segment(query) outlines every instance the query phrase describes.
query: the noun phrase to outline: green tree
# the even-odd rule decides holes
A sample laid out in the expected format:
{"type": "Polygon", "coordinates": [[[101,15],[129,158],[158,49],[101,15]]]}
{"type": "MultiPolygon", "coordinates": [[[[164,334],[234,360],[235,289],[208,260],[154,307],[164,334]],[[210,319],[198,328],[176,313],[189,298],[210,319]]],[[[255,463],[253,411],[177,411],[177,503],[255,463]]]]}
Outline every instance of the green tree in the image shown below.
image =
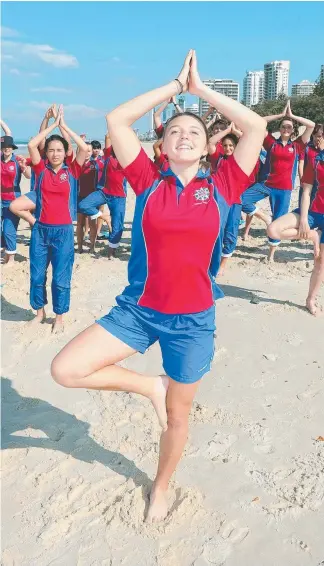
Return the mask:
{"type": "MultiPolygon", "coordinates": [[[[291,106],[293,114],[313,120],[316,123],[324,123],[324,95],[318,94],[314,92],[313,94],[303,97],[291,97],[291,106]]],[[[279,98],[275,100],[270,100],[264,101],[253,107],[253,110],[260,115],[263,116],[279,114],[283,111],[287,97],[283,98],[279,98]]],[[[278,131],[279,121],[270,123],[271,131],[278,131]]],[[[324,87],[324,83],[321,88],[324,87]]]]}

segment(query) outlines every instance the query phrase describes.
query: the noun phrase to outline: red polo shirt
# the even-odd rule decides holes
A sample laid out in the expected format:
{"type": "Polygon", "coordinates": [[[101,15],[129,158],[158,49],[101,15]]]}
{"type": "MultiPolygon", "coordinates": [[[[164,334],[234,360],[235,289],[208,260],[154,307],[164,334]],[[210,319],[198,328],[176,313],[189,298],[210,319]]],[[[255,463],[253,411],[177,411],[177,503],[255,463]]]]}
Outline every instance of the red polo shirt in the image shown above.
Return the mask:
{"type": "Polygon", "coordinates": [[[183,186],[180,180],[169,167],[166,171],[159,171],[158,167],[150,160],[142,148],[134,161],[124,169],[125,176],[137,196],[132,236],[132,251],[128,273],[130,285],[126,289],[121,297],[127,301],[168,314],[194,313],[204,311],[212,306],[215,296],[215,284],[213,277],[216,273],[222,250],[222,235],[227,218],[229,208],[239,197],[249,184],[249,179],[236,162],[233,156],[223,160],[214,174],[200,170],[197,175],[187,186],[183,186]]]}
{"type": "Polygon", "coordinates": [[[106,195],[110,196],[125,197],[127,196],[127,189],[126,191],[127,181],[124,172],[118,161],[112,154],[112,146],[104,150],[104,159],[105,159],[102,173],[98,183],[97,188],[103,191],[106,195]]]}
{"type": "Polygon", "coordinates": [[[45,224],[57,225],[70,224],[76,219],[76,205],[77,201],[78,185],[77,181],[81,174],[81,167],[75,159],[68,167],[65,163],[56,174],[50,165],[41,160],[38,164],[32,166],[35,175],[36,205],[36,219],[45,224]]]}
{"type": "Polygon", "coordinates": [[[21,195],[20,185],[21,175],[21,169],[18,161],[14,154],[12,154],[11,159],[7,162],[4,161],[4,157],[2,153],[1,160],[1,201],[13,201],[21,195]]]}
{"type": "Polygon", "coordinates": [[[280,137],[277,141],[272,134],[268,134],[264,140],[263,145],[264,148],[267,152],[267,161],[269,174],[264,182],[267,187],[284,190],[293,190],[297,171],[298,160],[302,160],[306,145],[302,140],[300,136],[296,141],[290,141],[284,146],[280,137]]]}
{"type": "Polygon", "coordinates": [[[221,141],[217,142],[215,151],[213,154],[209,154],[207,158],[211,165],[212,170],[216,170],[218,162],[220,157],[224,155],[224,149],[221,141]]]}
{"type": "Polygon", "coordinates": [[[324,150],[316,158],[314,164],[310,159],[308,162],[306,167],[304,171],[303,179],[303,183],[311,185],[316,184],[316,192],[315,197],[310,207],[310,210],[317,213],[324,214],[324,150]]]}
{"type": "Polygon", "coordinates": [[[79,199],[83,199],[93,192],[97,188],[98,179],[104,167],[104,162],[100,159],[95,160],[91,157],[82,167],[81,174],[79,180],[79,199]]]}

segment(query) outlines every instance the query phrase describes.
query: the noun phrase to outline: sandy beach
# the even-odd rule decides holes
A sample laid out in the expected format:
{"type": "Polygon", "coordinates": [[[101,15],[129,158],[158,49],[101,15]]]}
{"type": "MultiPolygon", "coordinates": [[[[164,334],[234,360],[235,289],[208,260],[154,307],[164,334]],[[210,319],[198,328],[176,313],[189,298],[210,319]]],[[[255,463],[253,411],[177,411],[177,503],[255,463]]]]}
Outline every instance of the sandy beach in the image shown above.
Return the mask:
{"type": "MultiPolygon", "coordinates": [[[[99,241],[97,258],[87,253],[76,255],[72,286],[72,300],[64,335],[51,335],[51,299],[47,311],[47,323],[31,330],[25,323],[33,317],[29,302],[29,226],[21,221],[19,227],[17,260],[13,268],[2,274],[2,389],[3,505],[2,566],[241,566],[318,566],[324,564],[323,528],[324,468],[324,317],[313,318],[304,308],[313,262],[311,244],[283,242],[278,251],[276,263],[269,265],[265,260],[268,248],[264,225],[255,221],[248,242],[240,241],[225,276],[218,280],[226,296],[217,303],[217,348],[211,372],[203,378],[192,410],[189,439],[170,491],[170,513],[163,524],[147,525],[143,520],[158,459],[159,428],[156,416],[149,402],[133,394],[63,389],[50,378],[50,362],[67,341],[108,311],[115,303],[114,299],[127,282],[127,264],[130,254],[131,228],[135,198],[129,189],[124,237],[116,260],[107,261],[105,240],[99,241]]],[[[144,356],[138,354],[125,362],[124,366],[149,374],[160,374],[162,370],[159,346],[154,345],[144,356]]],[[[28,182],[23,180],[23,192],[28,191],[28,182]]],[[[324,288],[319,299],[324,302],[324,288]]]]}

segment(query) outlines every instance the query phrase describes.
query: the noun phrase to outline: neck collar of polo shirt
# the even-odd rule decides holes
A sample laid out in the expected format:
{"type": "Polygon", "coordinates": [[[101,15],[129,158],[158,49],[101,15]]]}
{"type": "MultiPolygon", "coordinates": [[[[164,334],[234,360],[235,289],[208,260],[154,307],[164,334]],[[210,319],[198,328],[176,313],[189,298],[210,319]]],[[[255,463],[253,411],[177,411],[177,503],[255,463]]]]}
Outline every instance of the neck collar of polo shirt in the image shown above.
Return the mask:
{"type": "MultiPolygon", "coordinates": [[[[5,162],[7,162],[7,163],[11,161],[16,161],[16,157],[15,156],[13,152],[9,160],[5,162]]],[[[1,155],[1,159],[4,163],[5,161],[5,157],[3,153],[1,155]]]]}
{"type": "Polygon", "coordinates": [[[324,150],[321,150],[318,154],[315,159],[315,161],[322,161],[323,163],[324,159],[324,150]]]}
{"type": "MultiPolygon", "coordinates": [[[[282,144],[283,146],[283,141],[281,137],[282,136],[280,136],[277,141],[277,142],[282,144]]],[[[294,142],[289,138],[288,142],[287,140],[287,145],[290,144],[291,144],[294,142]]]]}
{"type": "MultiPolygon", "coordinates": [[[[204,179],[209,177],[210,175],[210,169],[207,169],[205,172],[204,170],[200,168],[197,173],[196,178],[197,179],[204,179]]],[[[178,178],[176,174],[172,171],[170,167],[169,168],[165,170],[160,172],[162,177],[173,177],[177,179],[178,178]]]]}
{"type": "MultiPolygon", "coordinates": [[[[51,164],[49,162],[45,164],[45,167],[52,171],[52,172],[56,174],[58,172],[55,172],[51,164]]],[[[57,171],[61,171],[61,169],[68,169],[68,165],[66,165],[63,161],[63,163],[59,170],[57,171]]]]}

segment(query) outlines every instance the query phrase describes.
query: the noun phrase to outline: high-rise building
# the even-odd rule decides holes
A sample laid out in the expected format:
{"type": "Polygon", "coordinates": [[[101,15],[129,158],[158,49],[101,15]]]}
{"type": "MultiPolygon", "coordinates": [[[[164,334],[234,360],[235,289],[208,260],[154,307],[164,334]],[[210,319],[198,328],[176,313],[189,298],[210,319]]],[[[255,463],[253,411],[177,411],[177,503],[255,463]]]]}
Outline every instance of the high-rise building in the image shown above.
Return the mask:
{"type": "Polygon", "coordinates": [[[174,111],[174,107],[173,104],[170,103],[165,109],[162,113],[161,117],[162,121],[162,123],[164,123],[168,121],[168,119],[172,117],[174,111]]]}
{"type": "MultiPolygon", "coordinates": [[[[215,91],[225,95],[239,102],[239,84],[231,79],[209,79],[204,81],[203,81],[205,85],[215,91]]],[[[207,112],[209,107],[209,103],[201,99],[199,101],[199,115],[202,116],[206,112],[207,112]]]]}
{"type": "Polygon", "coordinates": [[[264,96],[265,100],[273,100],[277,99],[280,94],[288,95],[289,69],[290,71],[290,61],[274,61],[264,65],[264,96]]]}
{"type": "Polygon", "coordinates": [[[304,80],[299,83],[294,85],[292,85],[292,90],[291,92],[292,96],[307,96],[313,93],[315,87],[315,83],[313,83],[307,80],[304,80]]]}
{"type": "Polygon", "coordinates": [[[262,101],[264,97],[264,71],[247,71],[243,83],[243,101],[246,106],[250,107],[255,105],[262,101]]]}
{"type": "Polygon", "coordinates": [[[183,112],[184,110],[185,112],[186,106],[185,95],[178,95],[177,98],[177,103],[183,112]]]}
{"type": "Polygon", "coordinates": [[[192,104],[186,108],[186,111],[190,112],[194,114],[199,115],[199,107],[198,103],[194,103],[192,104]]]}
{"type": "Polygon", "coordinates": [[[321,65],[320,81],[324,80],[324,65],[321,65]]]}

